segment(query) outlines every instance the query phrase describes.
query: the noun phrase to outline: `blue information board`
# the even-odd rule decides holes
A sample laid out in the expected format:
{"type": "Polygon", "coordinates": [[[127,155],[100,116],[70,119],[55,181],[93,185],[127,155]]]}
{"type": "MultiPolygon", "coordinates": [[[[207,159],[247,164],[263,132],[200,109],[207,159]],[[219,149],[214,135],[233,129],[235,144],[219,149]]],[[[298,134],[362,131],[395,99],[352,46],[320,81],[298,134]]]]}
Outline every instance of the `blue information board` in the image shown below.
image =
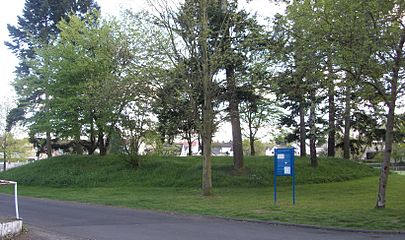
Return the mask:
{"type": "Polygon", "coordinates": [[[280,176],[290,176],[294,175],[294,149],[292,148],[281,148],[279,149],[275,149],[275,158],[274,156],[275,162],[275,175],[280,176]]]}
{"type": "Polygon", "coordinates": [[[292,184],[293,190],[292,188],[293,196],[293,204],[295,204],[295,177],[294,148],[277,148],[279,149],[275,149],[274,160],[274,201],[276,204],[277,198],[277,183],[276,185],[277,176],[291,176],[293,179],[292,184]]]}

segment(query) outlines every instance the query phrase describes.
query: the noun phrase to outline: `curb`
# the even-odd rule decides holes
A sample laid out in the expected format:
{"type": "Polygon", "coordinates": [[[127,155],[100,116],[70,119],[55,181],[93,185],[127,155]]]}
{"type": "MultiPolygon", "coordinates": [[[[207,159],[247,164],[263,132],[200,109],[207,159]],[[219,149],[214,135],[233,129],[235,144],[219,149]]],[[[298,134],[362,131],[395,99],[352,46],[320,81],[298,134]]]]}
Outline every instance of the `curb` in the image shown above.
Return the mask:
{"type": "Polygon", "coordinates": [[[2,239],[9,236],[15,236],[21,233],[23,229],[23,224],[21,219],[5,219],[7,220],[2,220],[0,223],[0,239],[2,239]]]}

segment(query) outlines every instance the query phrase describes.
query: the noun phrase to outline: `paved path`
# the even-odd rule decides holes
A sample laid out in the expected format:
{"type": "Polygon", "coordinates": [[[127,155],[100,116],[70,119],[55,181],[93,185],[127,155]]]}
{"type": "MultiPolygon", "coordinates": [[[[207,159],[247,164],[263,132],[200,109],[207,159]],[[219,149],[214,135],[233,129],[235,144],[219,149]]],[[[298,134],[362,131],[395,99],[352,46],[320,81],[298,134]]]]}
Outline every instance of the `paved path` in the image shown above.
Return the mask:
{"type": "MultiPolygon", "coordinates": [[[[384,240],[397,239],[405,239],[405,235],[373,234],[333,231],[258,223],[251,223],[204,217],[186,216],[148,211],[83,204],[20,197],[20,213],[24,223],[40,231],[41,239],[47,239],[46,235],[54,237],[47,237],[52,240],[83,239],[112,240],[157,240],[161,239],[170,240],[262,240],[281,240],[285,239],[292,240],[355,240],[378,239],[384,240]]],[[[12,197],[0,194],[0,215],[14,215],[12,197]]]]}

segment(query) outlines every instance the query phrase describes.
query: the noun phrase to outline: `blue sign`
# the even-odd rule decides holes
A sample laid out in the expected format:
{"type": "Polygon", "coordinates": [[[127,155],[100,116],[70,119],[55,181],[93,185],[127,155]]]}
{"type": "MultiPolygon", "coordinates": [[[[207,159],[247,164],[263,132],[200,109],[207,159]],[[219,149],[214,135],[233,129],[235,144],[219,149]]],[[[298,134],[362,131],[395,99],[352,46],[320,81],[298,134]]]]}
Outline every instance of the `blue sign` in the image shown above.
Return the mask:
{"type": "Polygon", "coordinates": [[[295,178],[294,157],[294,148],[277,148],[279,149],[275,149],[274,162],[274,201],[276,204],[277,196],[277,191],[276,193],[277,188],[276,184],[277,176],[291,176],[293,179],[292,183],[293,199],[293,204],[295,204],[295,178]]]}
{"type": "Polygon", "coordinates": [[[293,175],[294,165],[294,149],[292,148],[283,148],[279,149],[275,149],[275,157],[274,155],[275,163],[275,175],[280,176],[291,176],[293,175]]]}

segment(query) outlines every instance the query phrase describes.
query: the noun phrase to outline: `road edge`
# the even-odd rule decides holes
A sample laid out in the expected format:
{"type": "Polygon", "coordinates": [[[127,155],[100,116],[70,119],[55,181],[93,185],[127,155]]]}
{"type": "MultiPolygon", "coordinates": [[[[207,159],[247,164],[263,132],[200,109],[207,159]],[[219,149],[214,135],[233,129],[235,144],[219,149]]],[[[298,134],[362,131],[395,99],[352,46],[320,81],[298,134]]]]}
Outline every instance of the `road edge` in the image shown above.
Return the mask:
{"type": "MultiPolygon", "coordinates": [[[[306,229],[323,230],[345,232],[362,233],[375,234],[398,235],[405,235],[405,230],[380,230],[360,229],[344,228],[336,227],[320,226],[307,224],[303,224],[283,222],[271,221],[252,219],[245,219],[241,218],[220,216],[199,214],[191,213],[185,213],[172,211],[168,211],[156,209],[150,209],[134,208],[122,206],[115,206],[84,202],[65,200],[58,200],[46,198],[38,198],[30,196],[22,196],[23,198],[27,198],[45,201],[49,201],[62,202],[71,204],[86,205],[103,207],[112,208],[117,208],[134,210],[139,211],[158,213],[169,215],[188,217],[200,218],[223,219],[221,220],[240,222],[245,222],[261,224],[276,225],[291,227],[308,228],[306,229]]],[[[4,193],[3,193],[3,195],[9,195],[4,193]]]]}

